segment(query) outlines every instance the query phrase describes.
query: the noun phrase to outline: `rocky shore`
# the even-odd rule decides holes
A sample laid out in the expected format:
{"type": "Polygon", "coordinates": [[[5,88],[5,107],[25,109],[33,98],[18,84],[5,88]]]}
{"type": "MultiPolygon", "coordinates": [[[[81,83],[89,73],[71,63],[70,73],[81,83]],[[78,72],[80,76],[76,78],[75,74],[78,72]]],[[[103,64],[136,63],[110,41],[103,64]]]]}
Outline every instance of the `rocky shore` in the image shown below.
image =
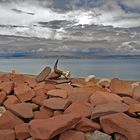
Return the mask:
{"type": "Polygon", "coordinates": [[[0,140],[140,140],[140,83],[138,82],[134,83],[118,79],[119,78],[107,79],[102,79],[97,81],[95,76],[92,75],[86,78],[71,78],[69,72],[65,72],[57,69],[55,66],[53,73],[50,67],[46,67],[39,75],[35,76],[30,76],[22,74],[16,73],[14,70],[10,73],[6,73],[0,74],[0,140]]]}

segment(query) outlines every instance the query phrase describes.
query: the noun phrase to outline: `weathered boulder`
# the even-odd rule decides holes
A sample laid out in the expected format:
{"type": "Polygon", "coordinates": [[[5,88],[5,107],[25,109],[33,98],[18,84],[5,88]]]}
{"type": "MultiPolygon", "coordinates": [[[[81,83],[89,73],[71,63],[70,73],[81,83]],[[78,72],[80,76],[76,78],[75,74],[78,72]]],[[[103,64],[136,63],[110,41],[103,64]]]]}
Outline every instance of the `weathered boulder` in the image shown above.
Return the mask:
{"type": "Polygon", "coordinates": [[[116,132],[121,134],[127,137],[128,139],[129,140],[139,140],[140,136],[140,123],[139,123],[134,119],[130,117],[123,113],[117,113],[115,114],[107,115],[100,118],[100,120],[101,126],[104,132],[108,134],[112,134],[116,132]]]}
{"type": "Polygon", "coordinates": [[[132,91],[133,89],[131,83],[127,82],[129,81],[120,80],[117,78],[115,78],[111,80],[110,88],[112,93],[121,94],[119,95],[128,96],[132,96],[132,91]]]}
{"type": "Polygon", "coordinates": [[[33,117],[33,113],[32,109],[33,111],[32,104],[28,103],[20,103],[18,104],[14,104],[9,106],[9,110],[12,112],[16,115],[23,118],[27,119],[28,118],[32,118],[33,117]]]}
{"type": "Polygon", "coordinates": [[[3,114],[0,118],[0,129],[13,129],[16,125],[21,124],[24,122],[19,118],[9,111],[7,111],[4,113],[3,114]]]}
{"type": "Polygon", "coordinates": [[[99,130],[100,129],[100,125],[98,123],[94,122],[91,120],[87,118],[82,118],[77,124],[75,127],[76,130],[84,132],[88,132],[96,130],[99,130]]]}
{"type": "Polygon", "coordinates": [[[38,139],[50,139],[61,133],[62,133],[67,130],[69,129],[78,122],[81,118],[76,114],[63,114],[65,115],[60,115],[47,119],[42,119],[32,120],[29,124],[30,133],[33,138],[38,139]]]}
{"type": "Polygon", "coordinates": [[[15,140],[15,134],[14,130],[10,129],[6,129],[4,130],[0,130],[0,140],[15,140]]]}
{"type": "Polygon", "coordinates": [[[79,131],[71,130],[67,130],[69,131],[66,131],[60,135],[60,136],[59,140],[86,140],[86,138],[84,134],[85,133],[83,133],[79,131]]]}
{"type": "Polygon", "coordinates": [[[60,97],[65,99],[66,97],[67,99],[68,94],[67,96],[67,91],[66,90],[58,89],[54,89],[56,90],[51,90],[47,92],[47,95],[55,97],[60,97]]]}
{"type": "Polygon", "coordinates": [[[136,86],[138,87],[135,87],[132,94],[134,99],[137,99],[135,100],[140,101],[140,86],[136,86]]]}
{"type": "Polygon", "coordinates": [[[83,101],[77,101],[73,103],[63,112],[66,113],[76,113],[82,117],[90,117],[91,115],[91,110],[92,112],[91,108],[91,104],[88,103],[83,101]]]}
{"type": "Polygon", "coordinates": [[[59,98],[53,97],[55,98],[50,98],[43,101],[44,106],[51,109],[56,110],[65,110],[71,103],[72,102],[66,99],[59,98]]]}
{"type": "Polygon", "coordinates": [[[113,102],[121,103],[122,99],[121,97],[115,94],[113,94],[106,92],[95,92],[94,95],[93,93],[91,97],[90,95],[90,103],[91,103],[96,106],[97,105],[109,103],[115,103],[113,102]]]}
{"type": "Polygon", "coordinates": [[[113,102],[115,103],[110,103],[99,105],[98,105],[94,108],[93,109],[91,118],[94,119],[98,118],[102,116],[111,114],[116,113],[121,113],[125,112],[129,110],[129,106],[123,103],[119,103],[115,102],[117,103],[113,102]]]}
{"type": "Polygon", "coordinates": [[[16,125],[15,128],[16,138],[19,140],[23,140],[31,137],[29,133],[29,125],[27,123],[23,123],[23,124],[16,125]]]}

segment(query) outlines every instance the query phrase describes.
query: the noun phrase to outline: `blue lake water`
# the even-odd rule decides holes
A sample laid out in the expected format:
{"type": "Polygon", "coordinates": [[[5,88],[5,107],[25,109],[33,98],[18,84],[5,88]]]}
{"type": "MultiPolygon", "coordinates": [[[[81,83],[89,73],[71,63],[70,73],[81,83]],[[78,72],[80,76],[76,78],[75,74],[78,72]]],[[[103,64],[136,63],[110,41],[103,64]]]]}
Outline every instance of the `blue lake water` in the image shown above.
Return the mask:
{"type": "MultiPolygon", "coordinates": [[[[140,80],[140,59],[61,59],[60,58],[58,67],[64,70],[68,70],[71,71],[73,77],[74,76],[81,77],[85,77],[92,74],[96,75],[97,78],[110,78],[117,77],[121,79],[132,80],[140,80]]],[[[0,59],[0,71],[8,72],[14,69],[18,71],[23,73],[34,74],[38,74],[45,66],[49,66],[53,67],[54,63],[55,63],[55,59],[0,59]]]]}

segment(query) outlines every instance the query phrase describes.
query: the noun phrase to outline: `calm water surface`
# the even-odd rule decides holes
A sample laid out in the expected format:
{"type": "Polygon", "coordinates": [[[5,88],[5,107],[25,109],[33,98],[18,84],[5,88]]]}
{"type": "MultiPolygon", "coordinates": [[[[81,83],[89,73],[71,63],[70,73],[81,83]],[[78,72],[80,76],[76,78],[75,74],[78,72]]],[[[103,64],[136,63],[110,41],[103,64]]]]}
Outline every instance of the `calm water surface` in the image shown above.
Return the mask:
{"type": "MultiPolygon", "coordinates": [[[[59,62],[59,67],[62,69],[71,71],[73,77],[74,76],[80,77],[78,76],[84,77],[93,74],[97,76],[99,78],[110,78],[117,77],[122,79],[131,80],[140,80],[140,59],[98,59],[94,60],[88,59],[81,60],[83,59],[61,59],[59,62]]],[[[6,71],[8,72],[12,70],[13,69],[15,69],[20,72],[24,73],[33,74],[37,74],[46,66],[53,66],[55,62],[55,59],[0,59],[0,71],[6,71]]]]}

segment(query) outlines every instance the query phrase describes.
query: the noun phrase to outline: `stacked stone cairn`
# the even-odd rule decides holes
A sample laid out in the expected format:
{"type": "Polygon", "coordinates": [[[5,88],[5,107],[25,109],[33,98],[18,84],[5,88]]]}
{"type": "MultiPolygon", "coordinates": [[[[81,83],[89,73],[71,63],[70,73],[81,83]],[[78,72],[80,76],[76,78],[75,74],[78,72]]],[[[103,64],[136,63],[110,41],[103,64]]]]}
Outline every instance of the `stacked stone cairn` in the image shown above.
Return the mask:
{"type": "Polygon", "coordinates": [[[140,140],[140,83],[134,83],[118,79],[119,78],[110,79],[106,79],[96,80],[96,76],[90,76],[86,78],[67,78],[63,77],[59,74],[51,71],[51,67],[47,67],[37,76],[30,76],[23,74],[19,74],[15,72],[9,73],[4,73],[0,74],[0,140],[140,140]]]}

